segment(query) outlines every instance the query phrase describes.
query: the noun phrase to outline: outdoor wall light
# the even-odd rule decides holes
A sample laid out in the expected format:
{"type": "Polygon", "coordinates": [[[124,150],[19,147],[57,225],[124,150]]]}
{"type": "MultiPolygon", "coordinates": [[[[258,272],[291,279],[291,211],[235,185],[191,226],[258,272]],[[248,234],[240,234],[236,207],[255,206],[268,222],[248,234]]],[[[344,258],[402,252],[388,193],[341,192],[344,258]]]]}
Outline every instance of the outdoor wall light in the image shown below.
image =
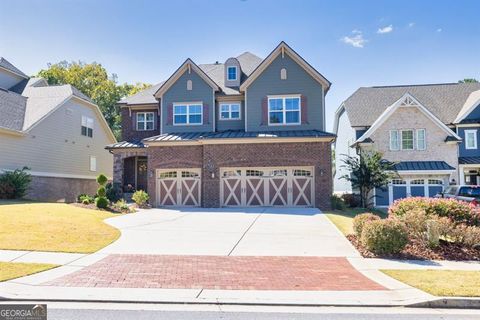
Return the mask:
{"type": "Polygon", "coordinates": [[[207,171],[211,174],[211,177],[212,179],[215,178],[215,166],[210,159],[207,162],[205,167],[207,171]]]}

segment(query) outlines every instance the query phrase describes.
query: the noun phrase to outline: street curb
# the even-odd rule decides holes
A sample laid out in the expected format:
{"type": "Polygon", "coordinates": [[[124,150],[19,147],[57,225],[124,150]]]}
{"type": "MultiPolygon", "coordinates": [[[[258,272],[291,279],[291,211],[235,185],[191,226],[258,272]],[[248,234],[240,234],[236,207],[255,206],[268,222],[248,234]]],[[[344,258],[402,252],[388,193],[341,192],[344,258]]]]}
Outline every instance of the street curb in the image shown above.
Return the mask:
{"type": "Polygon", "coordinates": [[[435,299],[427,301],[420,302],[408,305],[406,305],[407,307],[422,308],[438,308],[461,309],[480,309],[480,298],[475,298],[462,297],[458,298],[443,298],[435,299]]]}

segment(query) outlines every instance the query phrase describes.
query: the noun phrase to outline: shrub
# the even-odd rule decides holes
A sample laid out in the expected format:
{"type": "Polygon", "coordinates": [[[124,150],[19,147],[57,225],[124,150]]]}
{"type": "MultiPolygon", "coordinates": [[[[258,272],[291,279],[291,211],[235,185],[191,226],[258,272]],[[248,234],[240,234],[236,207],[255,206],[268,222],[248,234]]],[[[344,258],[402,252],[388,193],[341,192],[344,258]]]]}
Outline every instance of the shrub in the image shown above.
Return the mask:
{"type": "Polygon", "coordinates": [[[86,205],[90,204],[95,202],[95,198],[91,196],[84,194],[79,196],[79,202],[86,205]]]}
{"type": "Polygon", "coordinates": [[[385,219],[383,220],[375,220],[365,224],[361,236],[361,243],[370,251],[377,254],[392,254],[401,252],[405,247],[408,242],[408,234],[405,225],[399,221],[392,219],[385,219]]]}
{"type": "Polygon", "coordinates": [[[380,217],[374,214],[370,213],[366,213],[358,215],[353,219],[353,226],[354,234],[359,238],[360,238],[365,224],[371,221],[379,220],[381,218],[380,217]]]}
{"type": "Polygon", "coordinates": [[[113,183],[109,182],[106,186],[106,197],[112,202],[116,202],[122,199],[122,189],[119,183],[113,183]]]}
{"type": "Polygon", "coordinates": [[[100,197],[105,197],[106,193],[106,190],[104,186],[100,186],[97,190],[97,195],[100,197]]]}
{"type": "Polygon", "coordinates": [[[99,185],[104,186],[106,184],[108,180],[106,176],[102,174],[100,174],[97,178],[96,180],[99,185]]]}
{"type": "Polygon", "coordinates": [[[31,169],[27,167],[23,167],[22,169],[17,169],[13,171],[7,171],[0,175],[0,198],[7,199],[16,199],[21,198],[25,196],[31,181],[31,176],[26,172],[31,169]]]}
{"type": "Polygon", "coordinates": [[[130,209],[127,203],[124,199],[120,199],[114,204],[114,208],[119,211],[124,212],[130,212],[130,209]]]}
{"type": "Polygon", "coordinates": [[[142,190],[137,190],[132,196],[132,200],[140,207],[145,207],[149,199],[149,195],[144,191],[142,190]]]}
{"type": "Polygon", "coordinates": [[[332,195],[331,198],[331,205],[332,209],[337,210],[344,210],[346,207],[346,205],[342,198],[336,195],[332,195]]]}
{"type": "Polygon", "coordinates": [[[431,248],[435,248],[439,246],[440,242],[440,227],[438,221],[437,221],[433,219],[426,221],[426,227],[425,238],[427,246],[431,248]]]}
{"type": "Polygon", "coordinates": [[[345,204],[350,208],[359,207],[361,202],[360,195],[356,194],[343,194],[341,197],[345,204]]]}
{"type": "Polygon", "coordinates": [[[398,217],[403,217],[406,213],[416,209],[421,209],[425,211],[427,217],[431,217],[433,215],[441,217],[447,217],[458,223],[466,223],[470,225],[480,225],[480,210],[474,206],[466,202],[453,199],[439,198],[431,198],[415,197],[413,198],[406,198],[395,201],[389,209],[389,216],[398,217]]]}
{"type": "Polygon", "coordinates": [[[470,247],[478,247],[480,244],[480,228],[478,227],[471,226],[467,226],[464,231],[464,236],[462,240],[463,244],[470,247]]]}
{"type": "Polygon", "coordinates": [[[420,208],[414,208],[404,213],[402,216],[394,216],[391,218],[397,219],[405,225],[410,236],[414,238],[420,239],[424,238],[425,234],[427,230],[427,222],[429,219],[424,209],[420,208]]]}
{"type": "Polygon", "coordinates": [[[97,207],[97,208],[104,209],[108,207],[109,203],[108,199],[105,197],[99,196],[101,197],[96,198],[95,203],[97,207]]]}

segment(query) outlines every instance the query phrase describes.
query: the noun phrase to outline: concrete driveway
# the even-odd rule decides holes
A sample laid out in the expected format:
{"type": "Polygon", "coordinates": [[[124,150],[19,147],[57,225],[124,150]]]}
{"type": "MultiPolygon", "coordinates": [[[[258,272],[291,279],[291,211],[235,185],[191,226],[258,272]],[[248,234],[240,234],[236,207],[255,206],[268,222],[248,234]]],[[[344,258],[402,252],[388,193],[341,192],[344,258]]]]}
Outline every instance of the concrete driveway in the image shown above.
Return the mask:
{"type": "Polygon", "coordinates": [[[122,234],[119,240],[99,252],[106,254],[146,254],[169,255],[206,255],[229,256],[303,256],[338,257],[358,257],[358,253],[328,219],[316,208],[292,208],[210,209],[199,208],[174,210],[160,209],[142,210],[136,213],[110,219],[106,222],[121,230],[122,234]]]}

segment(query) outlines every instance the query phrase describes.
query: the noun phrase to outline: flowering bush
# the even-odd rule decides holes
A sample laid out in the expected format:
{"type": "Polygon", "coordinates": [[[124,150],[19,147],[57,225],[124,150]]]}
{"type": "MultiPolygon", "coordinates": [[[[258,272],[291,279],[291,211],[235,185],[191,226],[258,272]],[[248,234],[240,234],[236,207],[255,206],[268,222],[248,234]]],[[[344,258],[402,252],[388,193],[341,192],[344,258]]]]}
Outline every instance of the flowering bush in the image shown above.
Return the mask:
{"type": "Polygon", "coordinates": [[[413,198],[408,198],[397,200],[390,207],[388,212],[390,217],[401,217],[410,212],[416,210],[424,210],[427,217],[433,216],[446,217],[457,223],[465,223],[469,225],[480,225],[480,209],[470,203],[453,199],[437,198],[411,197],[413,198]]]}
{"type": "Polygon", "coordinates": [[[401,252],[404,249],[408,242],[408,234],[405,225],[399,221],[394,219],[382,219],[368,222],[364,226],[361,237],[361,242],[368,250],[377,254],[392,254],[401,252]]]}
{"type": "Polygon", "coordinates": [[[363,214],[357,215],[353,220],[353,226],[354,234],[359,238],[361,237],[363,229],[366,223],[368,223],[371,221],[378,220],[381,218],[380,217],[372,213],[365,213],[363,214]]]}

